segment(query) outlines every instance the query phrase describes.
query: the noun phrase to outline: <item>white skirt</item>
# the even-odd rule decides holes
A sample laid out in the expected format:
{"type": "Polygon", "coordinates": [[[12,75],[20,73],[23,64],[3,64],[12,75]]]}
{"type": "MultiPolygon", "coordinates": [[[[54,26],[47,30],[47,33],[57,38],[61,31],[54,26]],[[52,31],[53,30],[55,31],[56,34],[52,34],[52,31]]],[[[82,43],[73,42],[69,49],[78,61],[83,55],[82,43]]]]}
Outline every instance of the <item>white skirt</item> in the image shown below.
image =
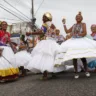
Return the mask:
{"type": "Polygon", "coordinates": [[[2,55],[0,58],[0,77],[4,77],[8,76],[12,75],[11,76],[15,74],[18,74],[19,72],[18,68],[13,65],[15,64],[12,64],[16,62],[11,63],[13,62],[11,62],[12,58],[14,58],[14,54],[11,48],[9,47],[4,46],[0,46],[0,48],[4,48],[2,55]]]}
{"type": "Polygon", "coordinates": [[[14,58],[14,53],[11,48],[11,47],[4,46],[0,46],[0,48],[4,48],[2,55],[6,58],[7,58],[8,61],[11,61],[11,58],[14,58]]]}
{"type": "Polygon", "coordinates": [[[15,59],[14,57],[15,63],[15,64],[17,67],[24,66],[25,69],[27,65],[32,58],[30,53],[29,53],[25,50],[18,52],[15,54],[15,59]]]}
{"type": "Polygon", "coordinates": [[[83,58],[91,58],[96,57],[96,41],[89,39],[85,37],[81,38],[72,38],[68,40],[61,44],[60,49],[57,56],[56,55],[55,64],[61,65],[59,64],[63,64],[61,63],[63,62],[74,59],[83,58]]]}
{"type": "Polygon", "coordinates": [[[29,63],[27,67],[27,69],[28,69],[35,73],[42,72],[46,71],[45,70],[49,72],[60,72],[64,70],[64,67],[62,67],[54,68],[54,62],[57,51],[58,53],[59,45],[53,40],[43,40],[39,42],[33,50],[31,54],[32,55],[32,59],[29,63]]]}

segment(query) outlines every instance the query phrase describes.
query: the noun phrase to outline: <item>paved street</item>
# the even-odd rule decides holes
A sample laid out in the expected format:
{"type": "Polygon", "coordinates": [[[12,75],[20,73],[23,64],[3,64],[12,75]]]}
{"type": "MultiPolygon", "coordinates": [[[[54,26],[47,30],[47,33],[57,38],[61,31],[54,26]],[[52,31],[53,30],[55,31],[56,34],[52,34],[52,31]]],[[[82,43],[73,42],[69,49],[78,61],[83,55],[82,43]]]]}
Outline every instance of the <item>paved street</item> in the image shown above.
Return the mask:
{"type": "Polygon", "coordinates": [[[63,73],[57,74],[57,79],[51,79],[47,81],[42,81],[39,79],[41,75],[40,74],[36,75],[32,74],[28,74],[26,77],[22,77],[17,80],[17,81],[0,84],[0,96],[96,96],[96,73],[91,73],[91,77],[89,78],[85,77],[85,74],[84,73],[80,73],[80,78],[78,79],[74,79],[73,77],[74,73],[69,72],[65,72],[63,73]]]}

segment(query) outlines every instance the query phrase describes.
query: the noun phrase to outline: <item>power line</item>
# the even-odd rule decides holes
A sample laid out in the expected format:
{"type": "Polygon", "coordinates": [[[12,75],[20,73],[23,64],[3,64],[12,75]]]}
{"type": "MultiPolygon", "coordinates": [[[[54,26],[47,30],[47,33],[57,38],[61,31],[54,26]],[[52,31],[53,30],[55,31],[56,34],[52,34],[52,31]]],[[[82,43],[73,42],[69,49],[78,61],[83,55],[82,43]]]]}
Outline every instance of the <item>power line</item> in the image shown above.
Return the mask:
{"type": "Polygon", "coordinates": [[[9,3],[8,1],[4,0],[3,1],[5,2],[9,5],[20,13],[24,16],[25,16],[24,19],[25,17],[29,20],[31,19],[28,17],[16,8],[9,3]]]}
{"type": "MultiPolygon", "coordinates": [[[[16,13],[16,16],[20,18],[21,16],[21,18],[24,22],[25,18],[23,17],[19,14],[6,7],[1,4],[0,5],[4,7],[3,8],[7,9],[8,10],[15,15],[16,13]],[[23,20],[23,19],[24,19],[24,20],[23,20]]],[[[28,21],[27,18],[26,20],[28,21]]]]}
{"type": "Polygon", "coordinates": [[[0,8],[1,8],[14,16],[23,21],[24,21],[24,20],[16,15],[5,8],[1,6],[3,4],[0,4],[0,8]]]}
{"type": "Polygon", "coordinates": [[[38,11],[44,2],[44,0],[42,0],[42,1],[37,10],[35,13],[35,15],[36,15],[38,11]]]}
{"type": "Polygon", "coordinates": [[[20,21],[20,20],[13,19],[7,18],[0,18],[1,19],[11,20],[20,21]]]}

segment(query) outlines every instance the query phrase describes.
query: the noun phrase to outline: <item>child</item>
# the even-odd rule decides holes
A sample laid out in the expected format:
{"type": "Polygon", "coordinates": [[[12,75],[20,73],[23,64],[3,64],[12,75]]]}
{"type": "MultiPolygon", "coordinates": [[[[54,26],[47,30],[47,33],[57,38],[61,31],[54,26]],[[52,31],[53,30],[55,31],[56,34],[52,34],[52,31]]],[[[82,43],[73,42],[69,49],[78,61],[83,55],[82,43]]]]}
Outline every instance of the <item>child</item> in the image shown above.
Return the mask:
{"type": "Polygon", "coordinates": [[[20,68],[21,74],[21,76],[25,76],[26,74],[26,70],[27,72],[26,68],[25,68],[28,63],[31,59],[31,54],[27,52],[27,45],[25,40],[25,36],[22,36],[20,39],[20,45],[18,47],[18,51],[20,51],[15,54],[16,65],[20,68]]]}
{"type": "Polygon", "coordinates": [[[54,30],[56,31],[56,39],[57,43],[61,45],[63,41],[64,43],[65,39],[63,35],[60,35],[60,30],[58,29],[54,30]]]}
{"type": "Polygon", "coordinates": [[[91,25],[91,29],[92,33],[91,35],[95,41],[96,39],[96,24],[92,24],[94,25],[91,25]]]}
{"type": "Polygon", "coordinates": [[[90,61],[88,64],[88,70],[92,72],[96,72],[96,60],[92,60],[94,61],[90,61]]]}

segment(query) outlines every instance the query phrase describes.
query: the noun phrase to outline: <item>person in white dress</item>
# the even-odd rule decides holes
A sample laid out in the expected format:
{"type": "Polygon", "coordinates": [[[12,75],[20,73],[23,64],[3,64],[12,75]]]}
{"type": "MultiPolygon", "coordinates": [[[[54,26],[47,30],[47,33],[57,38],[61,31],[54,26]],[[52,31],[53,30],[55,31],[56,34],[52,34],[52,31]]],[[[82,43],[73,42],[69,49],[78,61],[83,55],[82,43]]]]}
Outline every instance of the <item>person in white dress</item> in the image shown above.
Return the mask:
{"type": "MultiPolygon", "coordinates": [[[[63,54],[64,53],[61,58],[62,58],[60,62],[59,61],[59,65],[63,64],[61,63],[69,60],[73,60],[74,70],[75,68],[75,74],[74,78],[79,78],[79,75],[77,69],[77,59],[80,58],[81,58],[81,60],[84,66],[85,74],[88,78],[90,76],[90,72],[89,74],[87,67],[87,63],[86,58],[89,58],[96,57],[96,42],[92,40],[87,38],[86,36],[87,32],[86,28],[86,24],[82,22],[83,18],[81,12],[79,12],[76,16],[76,24],[75,24],[69,29],[68,30],[66,26],[65,22],[66,23],[65,19],[62,20],[64,27],[65,32],[67,33],[71,33],[72,35],[72,37],[63,43],[61,45],[60,52],[58,52],[63,54]]],[[[56,63],[59,59],[60,58],[55,59],[58,60],[54,63],[56,64],[56,63]]]]}
{"type": "Polygon", "coordinates": [[[7,46],[8,42],[10,45],[10,33],[6,32],[7,26],[8,26],[7,22],[3,21],[1,24],[0,37],[0,82],[4,82],[12,80],[16,80],[17,79],[19,74],[19,70],[15,65],[15,59],[12,64],[11,60],[13,57],[14,59],[14,53],[12,49],[12,48],[7,46]]]}
{"type": "MultiPolygon", "coordinates": [[[[38,43],[37,44],[34,48],[32,52],[31,53],[32,59],[29,63],[27,67],[27,69],[31,71],[36,73],[41,72],[43,73],[42,79],[44,79],[44,80],[48,78],[48,73],[51,73],[60,72],[64,70],[63,68],[54,68],[54,60],[57,52],[59,48],[59,46],[56,42],[55,37],[55,27],[52,23],[51,20],[52,22],[52,17],[50,13],[48,13],[48,12],[43,15],[43,20],[44,24],[42,26],[42,28],[41,28],[44,34],[43,36],[47,39],[43,40],[42,40],[38,43]]],[[[53,73],[52,76],[54,76],[53,73]]]]}
{"type": "Polygon", "coordinates": [[[95,40],[96,42],[96,24],[92,24],[91,27],[92,34],[91,35],[94,41],[95,40]]]}
{"type": "Polygon", "coordinates": [[[17,54],[16,52],[14,58],[12,58],[16,61],[15,64],[18,68],[19,67],[21,73],[20,76],[25,76],[27,73],[26,67],[27,65],[31,59],[32,58],[30,53],[28,52],[27,51],[27,45],[25,40],[23,36],[22,37],[21,39],[20,37],[20,43],[17,47],[19,48],[17,48],[18,50],[17,54]]]}

